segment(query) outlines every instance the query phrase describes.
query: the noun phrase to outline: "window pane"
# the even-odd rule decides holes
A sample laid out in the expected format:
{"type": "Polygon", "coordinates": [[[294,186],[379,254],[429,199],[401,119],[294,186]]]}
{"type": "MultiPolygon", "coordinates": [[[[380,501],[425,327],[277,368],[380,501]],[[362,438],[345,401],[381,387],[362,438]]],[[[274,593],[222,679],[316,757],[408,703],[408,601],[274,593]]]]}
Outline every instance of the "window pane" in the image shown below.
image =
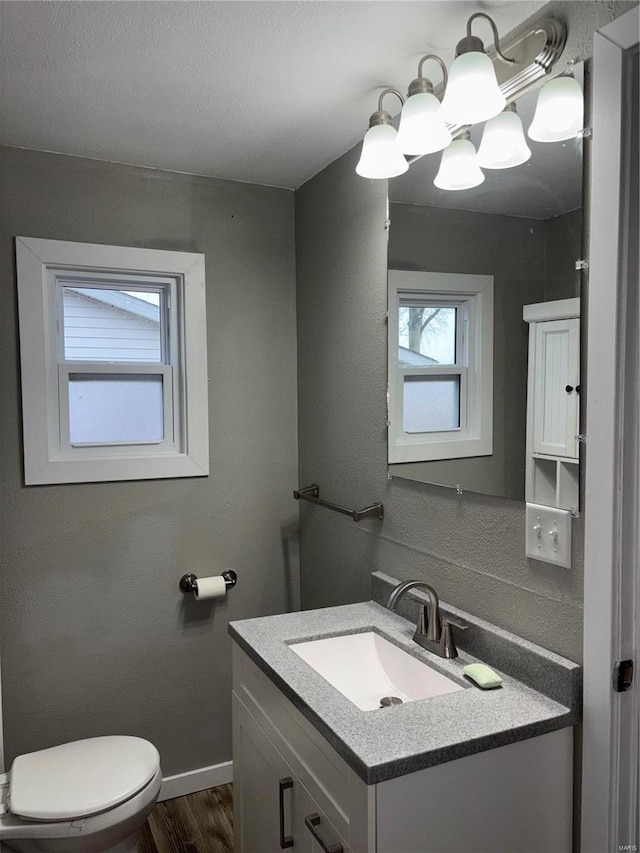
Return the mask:
{"type": "Polygon", "coordinates": [[[157,291],[130,291],[85,287],[64,287],[63,292],[64,340],[64,360],[136,362],[147,362],[160,363],[162,359],[160,316],[161,293],[157,291]]]}
{"type": "Polygon", "coordinates": [[[426,366],[430,364],[456,364],[456,317],[457,311],[455,307],[419,306],[403,305],[401,301],[399,312],[399,366],[426,366]]]}
{"type": "Polygon", "coordinates": [[[460,375],[427,377],[419,376],[408,376],[404,378],[403,394],[403,428],[405,432],[429,432],[456,429],[460,427],[460,375]]]}
{"type": "Polygon", "coordinates": [[[111,374],[69,374],[69,404],[70,444],[95,443],[162,441],[164,437],[163,388],[163,377],[159,375],[111,374]]]}

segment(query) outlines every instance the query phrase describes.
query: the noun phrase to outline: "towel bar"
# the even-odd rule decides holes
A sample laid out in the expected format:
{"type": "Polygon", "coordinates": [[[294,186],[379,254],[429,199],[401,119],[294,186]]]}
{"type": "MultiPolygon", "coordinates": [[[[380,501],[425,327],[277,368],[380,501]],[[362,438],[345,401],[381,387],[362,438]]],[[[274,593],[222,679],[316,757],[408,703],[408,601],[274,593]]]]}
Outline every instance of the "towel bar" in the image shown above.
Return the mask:
{"type": "Polygon", "coordinates": [[[366,518],[376,518],[382,520],[384,517],[384,508],[382,503],[377,503],[360,510],[353,510],[328,501],[324,500],[319,497],[319,487],[316,483],[299,490],[293,490],[293,497],[297,500],[304,500],[324,507],[349,516],[357,523],[366,518]]]}

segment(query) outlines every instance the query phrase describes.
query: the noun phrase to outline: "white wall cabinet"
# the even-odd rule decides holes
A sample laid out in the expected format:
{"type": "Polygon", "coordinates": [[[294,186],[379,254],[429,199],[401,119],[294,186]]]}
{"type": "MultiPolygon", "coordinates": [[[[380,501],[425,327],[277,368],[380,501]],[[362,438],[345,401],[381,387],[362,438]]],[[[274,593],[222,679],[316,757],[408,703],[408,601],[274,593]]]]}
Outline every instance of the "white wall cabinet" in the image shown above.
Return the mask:
{"type": "MultiPolygon", "coordinates": [[[[234,642],[234,853],[276,853],[288,849],[300,853],[550,853],[569,853],[572,847],[572,728],[567,728],[428,768],[368,786],[234,642]]],[[[389,709],[362,714],[386,713],[389,709]]]]}
{"type": "Polygon", "coordinates": [[[522,318],[530,324],[527,411],[526,470],[526,501],[569,509],[578,509],[579,427],[580,399],[580,299],[570,299],[525,306],[522,318]]]}
{"type": "Polygon", "coordinates": [[[575,318],[532,323],[531,332],[534,337],[534,356],[533,360],[534,392],[533,453],[576,459],[578,455],[576,437],[578,430],[579,364],[579,320],[575,318]]]}

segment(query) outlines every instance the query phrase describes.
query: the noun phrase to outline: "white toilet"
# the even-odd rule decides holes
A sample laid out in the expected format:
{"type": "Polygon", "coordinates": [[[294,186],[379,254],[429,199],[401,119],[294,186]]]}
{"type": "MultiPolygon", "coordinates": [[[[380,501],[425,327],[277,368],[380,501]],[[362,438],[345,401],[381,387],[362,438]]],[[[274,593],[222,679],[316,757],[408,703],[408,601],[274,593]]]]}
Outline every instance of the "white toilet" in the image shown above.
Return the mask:
{"type": "Polygon", "coordinates": [[[0,843],[23,853],[137,853],[137,834],[157,799],[162,779],[158,752],[152,744],[140,738],[125,736],[107,736],[77,741],[17,757],[8,773],[0,776],[0,843]]]}

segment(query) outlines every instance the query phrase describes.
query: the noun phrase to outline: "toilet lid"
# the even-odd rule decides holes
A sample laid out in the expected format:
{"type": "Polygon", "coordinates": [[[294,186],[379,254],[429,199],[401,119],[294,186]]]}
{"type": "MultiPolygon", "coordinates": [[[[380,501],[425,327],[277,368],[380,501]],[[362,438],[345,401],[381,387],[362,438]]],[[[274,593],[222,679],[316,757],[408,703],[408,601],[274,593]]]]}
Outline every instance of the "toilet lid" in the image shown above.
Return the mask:
{"type": "Polygon", "coordinates": [[[79,818],[105,811],[127,800],[147,785],[159,768],[159,755],[155,747],[144,739],[128,736],[108,736],[82,740],[19,756],[14,760],[10,774],[9,807],[14,815],[34,820],[51,821],[79,818]]]}

